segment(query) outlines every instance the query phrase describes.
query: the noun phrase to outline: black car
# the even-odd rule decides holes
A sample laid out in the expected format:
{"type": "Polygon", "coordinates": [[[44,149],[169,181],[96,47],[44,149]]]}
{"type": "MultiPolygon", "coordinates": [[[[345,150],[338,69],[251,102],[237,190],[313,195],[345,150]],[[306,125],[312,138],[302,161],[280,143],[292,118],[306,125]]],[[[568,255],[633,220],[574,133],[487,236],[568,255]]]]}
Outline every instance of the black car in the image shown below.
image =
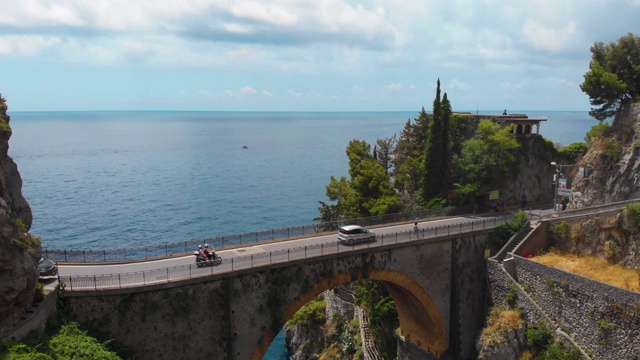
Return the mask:
{"type": "Polygon", "coordinates": [[[45,279],[56,278],[58,273],[58,269],[56,263],[49,259],[42,257],[38,264],[40,279],[45,279]]]}

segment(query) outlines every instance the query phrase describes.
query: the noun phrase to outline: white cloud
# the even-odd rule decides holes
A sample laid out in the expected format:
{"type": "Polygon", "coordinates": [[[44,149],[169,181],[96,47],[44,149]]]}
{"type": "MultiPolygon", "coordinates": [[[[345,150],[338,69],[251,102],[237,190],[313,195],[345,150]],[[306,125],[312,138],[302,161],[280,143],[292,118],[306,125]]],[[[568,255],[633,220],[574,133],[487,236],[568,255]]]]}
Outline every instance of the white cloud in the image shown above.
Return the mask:
{"type": "Polygon", "coordinates": [[[256,94],[256,90],[248,86],[246,86],[240,89],[240,93],[245,94],[256,94]]]}
{"type": "Polygon", "coordinates": [[[527,20],[524,24],[522,30],[526,40],[535,48],[538,49],[552,51],[559,51],[567,46],[575,35],[576,29],[577,27],[575,21],[568,21],[566,25],[562,28],[555,28],[546,26],[533,20],[527,20]]]}
{"type": "Polygon", "coordinates": [[[461,81],[457,79],[453,79],[446,87],[447,89],[456,90],[462,90],[466,91],[471,89],[471,85],[468,84],[461,81]]]}
{"type": "Polygon", "coordinates": [[[228,90],[224,90],[223,94],[224,92],[224,96],[225,95],[229,97],[233,97],[234,93],[232,90],[230,90],[226,89],[228,90]]]}
{"type": "Polygon", "coordinates": [[[261,93],[266,96],[268,97],[272,97],[273,95],[272,93],[266,90],[262,90],[261,93]]]}
{"type": "Polygon", "coordinates": [[[398,92],[402,91],[403,87],[404,86],[400,83],[394,83],[387,85],[387,87],[386,87],[389,92],[398,92]]]}
{"type": "Polygon", "coordinates": [[[300,92],[296,91],[292,89],[291,89],[287,91],[288,94],[294,97],[298,98],[302,97],[303,94],[300,92]]]}
{"type": "Polygon", "coordinates": [[[60,39],[56,37],[32,36],[2,36],[0,39],[0,55],[16,56],[33,55],[47,49],[55,47],[61,43],[60,39]]]}

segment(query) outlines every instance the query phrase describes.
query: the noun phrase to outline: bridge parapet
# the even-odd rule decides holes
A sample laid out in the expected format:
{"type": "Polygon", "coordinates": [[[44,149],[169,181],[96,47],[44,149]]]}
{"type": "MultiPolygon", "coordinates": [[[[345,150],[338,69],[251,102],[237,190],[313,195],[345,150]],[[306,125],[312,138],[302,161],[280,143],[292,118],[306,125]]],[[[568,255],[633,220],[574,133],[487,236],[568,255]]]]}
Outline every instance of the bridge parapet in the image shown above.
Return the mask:
{"type": "Polygon", "coordinates": [[[135,272],[79,276],[60,276],[59,281],[65,285],[67,291],[85,291],[119,289],[135,287],[142,287],[156,284],[169,283],[218,274],[235,272],[240,270],[286,263],[296,260],[313,258],[328,255],[335,255],[388,245],[430,239],[442,239],[453,236],[467,235],[475,233],[483,233],[511,220],[511,215],[497,218],[481,219],[475,221],[443,226],[429,227],[419,229],[418,236],[412,231],[378,234],[375,242],[356,245],[352,247],[346,247],[334,241],[301,247],[292,244],[290,248],[280,251],[261,251],[235,257],[224,259],[221,265],[214,267],[198,267],[194,264],[135,272]]]}
{"type": "MultiPolygon", "coordinates": [[[[177,256],[190,253],[200,245],[207,243],[217,249],[221,249],[281,240],[291,239],[324,234],[337,230],[339,226],[345,225],[344,221],[331,223],[320,223],[251,232],[177,242],[127,248],[107,249],[44,249],[43,252],[46,257],[58,262],[66,263],[129,262],[165,257],[177,256]]],[[[349,223],[369,227],[380,225],[428,219],[448,215],[461,209],[458,207],[448,207],[439,209],[430,209],[412,212],[389,214],[349,220],[349,223]]]]}

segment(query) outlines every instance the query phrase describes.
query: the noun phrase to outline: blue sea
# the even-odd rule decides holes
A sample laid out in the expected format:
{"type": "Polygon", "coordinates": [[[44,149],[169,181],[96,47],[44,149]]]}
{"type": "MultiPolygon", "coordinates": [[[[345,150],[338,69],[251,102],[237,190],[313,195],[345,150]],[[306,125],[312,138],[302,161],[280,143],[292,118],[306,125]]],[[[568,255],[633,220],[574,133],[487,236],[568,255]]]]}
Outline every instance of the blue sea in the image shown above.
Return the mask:
{"type": "MultiPolygon", "coordinates": [[[[12,130],[9,154],[16,161],[23,180],[23,194],[31,206],[34,217],[31,233],[42,236],[43,248],[86,249],[119,248],[196,239],[313,223],[318,214],[318,200],[326,201],[325,188],[331,177],[348,176],[348,161],[345,151],[350,139],[364,140],[373,145],[377,139],[390,137],[401,132],[406,122],[418,117],[418,111],[394,112],[183,112],[159,111],[131,112],[10,112],[12,130]]],[[[598,121],[589,117],[587,111],[517,111],[536,118],[545,117],[539,133],[552,141],[566,145],[583,140],[585,133],[598,121]]],[[[279,348],[274,355],[268,355],[265,359],[287,358],[279,348]]],[[[485,111],[492,115],[502,111],[485,111]]]]}

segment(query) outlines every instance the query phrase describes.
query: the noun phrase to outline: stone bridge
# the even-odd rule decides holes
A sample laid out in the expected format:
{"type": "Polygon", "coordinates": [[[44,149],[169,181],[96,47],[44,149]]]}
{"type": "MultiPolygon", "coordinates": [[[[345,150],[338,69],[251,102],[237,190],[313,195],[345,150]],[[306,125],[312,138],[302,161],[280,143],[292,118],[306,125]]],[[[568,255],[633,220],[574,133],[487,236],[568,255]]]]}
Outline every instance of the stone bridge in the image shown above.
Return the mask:
{"type": "Polygon", "coordinates": [[[115,339],[130,355],[145,359],[199,358],[204,359],[261,359],[275,336],[293,314],[318,295],[337,286],[364,279],[380,281],[388,290],[396,305],[399,317],[398,350],[400,359],[450,359],[469,358],[473,352],[474,339],[484,320],[485,274],[483,265],[487,236],[491,229],[482,229],[461,234],[360,248],[353,251],[329,254],[183,280],[140,287],[106,290],[62,291],[62,299],[79,322],[104,337],[115,339]]]}

